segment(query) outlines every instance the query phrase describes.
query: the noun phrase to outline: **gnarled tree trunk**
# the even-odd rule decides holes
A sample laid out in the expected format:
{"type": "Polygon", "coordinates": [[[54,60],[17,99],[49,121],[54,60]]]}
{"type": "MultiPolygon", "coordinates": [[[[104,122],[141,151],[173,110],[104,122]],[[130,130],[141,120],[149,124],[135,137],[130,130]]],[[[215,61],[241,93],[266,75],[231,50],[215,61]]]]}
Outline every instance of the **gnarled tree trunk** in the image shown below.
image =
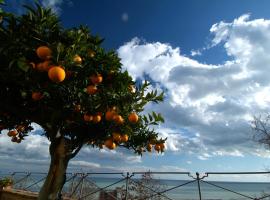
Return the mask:
{"type": "MultiPolygon", "coordinates": [[[[46,179],[39,193],[39,195],[38,200],[55,200],[60,199],[63,186],[65,184],[66,178],[66,171],[68,164],[69,160],[75,156],[73,152],[73,155],[72,153],[73,149],[72,149],[70,144],[70,140],[67,139],[63,137],[61,137],[51,142],[50,149],[51,161],[49,171],[46,179]]],[[[75,153],[76,154],[77,154],[79,150],[75,153]]]]}

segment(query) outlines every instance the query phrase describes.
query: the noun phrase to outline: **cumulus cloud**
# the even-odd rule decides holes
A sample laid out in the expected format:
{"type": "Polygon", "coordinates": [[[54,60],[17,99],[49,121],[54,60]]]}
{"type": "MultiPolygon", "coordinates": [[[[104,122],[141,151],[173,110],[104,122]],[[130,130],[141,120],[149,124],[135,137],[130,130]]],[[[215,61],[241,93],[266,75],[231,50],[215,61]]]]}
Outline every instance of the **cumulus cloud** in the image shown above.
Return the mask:
{"type": "MultiPolygon", "coordinates": [[[[244,15],[230,22],[221,22],[214,24],[209,31],[213,35],[212,48],[218,45],[224,48],[228,56],[228,61],[215,65],[200,62],[181,53],[180,47],[173,48],[170,44],[157,42],[149,43],[135,38],[121,46],[118,50],[124,69],[127,69],[134,79],[145,79],[145,75],[155,82],[154,88],[165,89],[165,101],[159,105],[151,104],[146,107],[146,111],[149,110],[163,113],[166,123],[157,129],[161,137],[167,138],[165,154],[186,154],[195,156],[200,160],[206,160],[222,156],[229,156],[242,157],[249,155],[269,158],[270,152],[261,149],[252,139],[250,123],[252,116],[264,112],[270,105],[270,56],[270,20],[264,19],[250,19],[250,15],[244,15]]],[[[145,171],[150,170],[155,171],[155,167],[145,166],[142,158],[133,154],[127,150],[119,148],[115,151],[101,150],[87,147],[82,149],[76,158],[71,162],[70,169],[79,169],[84,168],[96,170],[137,171],[145,171]]],[[[49,162],[48,151],[49,142],[43,135],[36,134],[40,127],[35,127],[35,131],[29,135],[27,142],[19,144],[12,144],[6,134],[0,134],[0,161],[3,168],[10,168],[11,164],[10,157],[14,158],[14,162],[22,163],[23,160],[27,160],[25,167],[32,165],[45,166],[49,162]]],[[[165,164],[164,169],[178,170],[165,164]]],[[[187,160],[188,165],[194,162],[187,160]]],[[[160,170],[163,166],[158,166],[160,170]]]]}
{"type": "MultiPolygon", "coordinates": [[[[45,171],[48,169],[50,161],[49,150],[49,145],[50,143],[46,137],[40,134],[40,128],[34,123],[34,129],[25,140],[18,144],[11,142],[11,138],[6,135],[7,131],[3,131],[0,135],[0,156],[1,170],[17,170],[22,171],[26,170],[37,171],[37,169],[40,171],[45,171]],[[19,163],[21,165],[16,165],[15,163],[19,163]]],[[[131,169],[131,166],[138,164],[142,162],[142,158],[125,149],[119,148],[113,151],[106,149],[100,149],[85,146],[74,159],[70,161],[69,171],[77,171],[83,169],[86,171],[92,170],[98,171],[115,170],[119,171],[118,166],[122,165],[123,169],[131,169]]]]}
{"type": "MultiPolygon", "coordinates": [[[[251,20],[249,15],[244,15],[230,22],[220,22],[215,24],[211,27],[210,32],[213,36],[212,43],[212,49],[217,45],[222,45],[226,52],[229,58],[226,62],[214,65],[212,64],[201,63],[195,59],[182,55],[179,47],[174,48],[169,44],[157,42],[148,43],[137,38],[135,38],[125,44],[117,50],[124,68],[128,70],[134,79],[144,79],[146,75],[161,86],[159,87],[166,89],[166,98],[163,104],[148,106],[148,110],[155,110],[163,113],[167,122],[163,125],[167,128],[160,131],[162,136],[168,137],[167,146],[168,150],[179,152],[183,151],[197,153],[199,148],[204,150],[199,154],[199,159],[208,159],[214,156],[228,155],[229,156],[245,156],[245,154],[253,154],[257,144],[252,141],[252,137],[250,123],[253,115],[264,112],[270,106],[270,81],[269,77],[270,73],[270,20],[264,19],[257,19],[251,20]],[[196,137],[197,132],[200,137],[196,137]]],[[[257,153],[258,156],[263,154],[257,153]]],[[[193,55],[196,54],[194,50],[193,55]]]]}

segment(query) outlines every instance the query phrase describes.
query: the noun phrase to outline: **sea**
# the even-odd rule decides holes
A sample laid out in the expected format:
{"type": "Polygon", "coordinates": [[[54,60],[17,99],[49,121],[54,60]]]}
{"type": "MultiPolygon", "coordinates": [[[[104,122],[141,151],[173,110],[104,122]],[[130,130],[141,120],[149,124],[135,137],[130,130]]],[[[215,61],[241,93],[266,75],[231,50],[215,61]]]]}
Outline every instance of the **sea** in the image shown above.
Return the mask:
{"type": "MultiPolygon", "coordinates": [[[[241,182],[209,181],[205,180],[198,183],[197,181],[191,182],[194,179],[183,180],[154,179],[150,181],[142,181],[138,178],[131,178],[129,181],[129,194],[136,194],[136,192],[142,193],[146,191],[152,198],[148,199],[157,199],[158,196],[156,192],[160,192],[162,199],[181,200],[196,200],[200,199],[205,200],[242,200],[259,198],[269,195],[269,198],[261,198],[265,200],[270,200],[270,176],[269,178],[269,182],[241,182]],[[134,190],[135,187],[142,184],[138,190],[134,190]]],[[[67,177],[67,182],[64,187],[63,191],[71,193],[76,187],[76,193],[82,192],[81,196],[85,196],[86,197],[81,199],[98,199],[102,188],[106,191],[111,192],[117,190],[125,191],[126,181],[123,177],[100,177],[90,176],[92,177],[87,177],[83,180],[84,186],[82,187],[77,183],[82,183],[81,179],[78,176],[77,179],[71,179],[71,177],[67,177]]],[[[31,191],[37,192],[40,188],[43,181],[41,181],[34,185],[38,180],[41,180],[43,175],[37,175],[39,174],[32,175],[24,179],[24,174],[19,175],[14,175],[15,181],[21,181],[15,185],[15,188],[24,188],[31,191]]]]}
{"type": "MultiPolygon", "coordinates": [[[[208,183],[200,181],[200,187],[201,199],[206,200],[243,200],[259,198],[265,196],[269,195],[269,198],[262,198],[265,200],[270,200],[270,183],[262,182],[232,182],[210,181],[208,185],[208,183]],[[213,184],[220,187],[216,187],[211,184],[213,184]]],[[[198,185],[197,181],[190,183],[186,185],[184,184],[192,180],[157,180],[156,183],[160,186],[155,185],[151,185],[153,189],[160,188],[162,189],[158,191],[170,190],[168,192],[162,193],[166,196],[162,199],[185,200],[196,200],[200,199],[198,185]],[[183,185],[182,187],[174,188],[180,185],[183,185]]],[[[105,187],[118,180],[116,179],[97,178],[95,181],[101,187],[105,187]]],[[[118,187],[122,184],[114,185],[114,189],[118,187]]],[[[147,187],[152,184],[146,184],[147,187]]]]}

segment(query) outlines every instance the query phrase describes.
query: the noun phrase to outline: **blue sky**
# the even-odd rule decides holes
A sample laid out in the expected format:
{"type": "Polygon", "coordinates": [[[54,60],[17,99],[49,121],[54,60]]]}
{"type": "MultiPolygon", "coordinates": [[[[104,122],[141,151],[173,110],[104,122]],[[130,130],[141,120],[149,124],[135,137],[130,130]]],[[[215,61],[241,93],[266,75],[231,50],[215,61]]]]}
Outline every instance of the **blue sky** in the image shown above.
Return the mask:
{"type": "MultiPolygon", "coordinates": [[[[104,47],[108,49],[115,49],[122,60],[123,68],[128,70],[134,79],[143,78],[146,73],[155,84],[154,89],[166,88],[166,100],[160,105],[149,105],[147,109],[163,113],[166,123],[158,128],[162,136],[167,137],[166,152],[161,155],[147,153],[141,157],[136,156],[126,150],[121,149],[113,151],[84,148],[76,158],[70,163],[70,170],[99,171],[117,170],[132,171],[143,171],[149,169],[153,171],[197,171],[201,172],[214,171],[262,171],[270,166],[270,152],[251,140],[253,133],[250,124],[253,115],[267,112],[270,104],[270,81],[269,77],[270,61],[270,22],[269,1],[241,0],[206,0],[202,1],[196,0],[181,1],[149,0],[128,1],[98,0],[85,1],[79,0],[43,0],[43,4],[52,7],[59,15],[65,27],[73,27],[81,24],[88,25],[94,34],[98,34],[105,38],[104,47]]],[[[18,145],[10,144],[4,134],[0,135],[0,161],[6,161],[2,169],[16,168],[10,156],[21,164],[20,168],[46,169],[48,161],[47,151],[48,143],[45,138],[33,133],[30,137],[29,142],[18,145]],[[24,158],[15,155],[17,151],[24,152],[24,158]],[[8,144],[8,150],[4,148],[8,144]]],[[[30,1],[20,1],[10,0],[7,8],[17,13],[23,12],[19,5],[30,1]]],[[[265,180],[264,176],[257,180],[265,180]]]]}

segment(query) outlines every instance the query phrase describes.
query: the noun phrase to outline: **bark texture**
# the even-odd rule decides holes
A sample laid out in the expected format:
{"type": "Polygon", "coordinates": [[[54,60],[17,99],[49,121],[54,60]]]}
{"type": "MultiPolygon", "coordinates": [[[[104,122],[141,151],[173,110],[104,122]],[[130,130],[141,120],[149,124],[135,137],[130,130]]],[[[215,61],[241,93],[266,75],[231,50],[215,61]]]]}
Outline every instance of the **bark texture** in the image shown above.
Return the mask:
{"type": "Polygon", "coordinates": [[[39,193],[39,195],[38,200],[54,200],[61,199],[61,194],[64,183],[65,185],[66,175],[66,171],[70,158],[69,153],[70,151],[67,139],[63,138],[59,138],[54,141],[51,142],[50,149],[51,161],[49,171],[46,179],[39,193]]]}

